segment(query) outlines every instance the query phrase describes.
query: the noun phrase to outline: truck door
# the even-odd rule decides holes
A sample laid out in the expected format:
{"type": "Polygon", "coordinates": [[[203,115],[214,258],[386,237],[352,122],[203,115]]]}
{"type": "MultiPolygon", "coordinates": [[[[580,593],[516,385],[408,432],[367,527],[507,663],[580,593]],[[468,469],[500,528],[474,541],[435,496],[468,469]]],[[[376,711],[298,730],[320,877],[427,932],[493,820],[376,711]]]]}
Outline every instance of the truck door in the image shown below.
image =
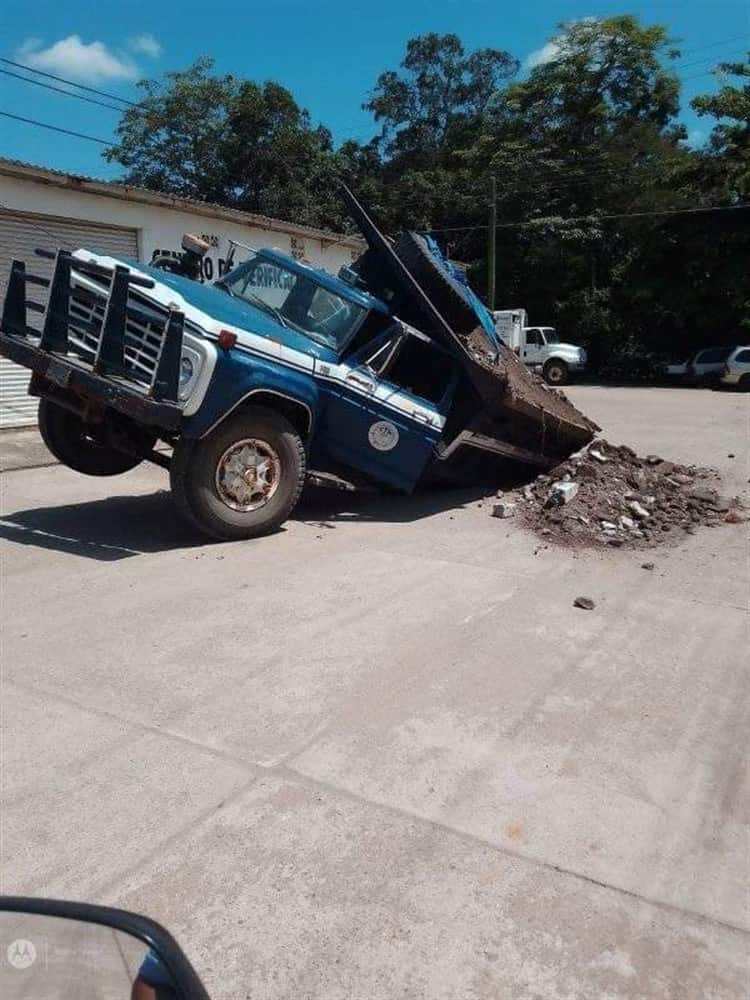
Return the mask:
{"type": "Polygon", "coordinates": [[[353,358],[336,366],[316,364],[315,372],[325,401],[317,440],[330,457],[377,480],[407,491],[413,489],[431,458],[445,423],[445,417],[456,379],[455,364],[450,356],[435,347],[426,338],[390,336],[362,350],[353,358]]]}
{"type": "Polygon", "coordinates": [[[545,343],[544,336],[541,330],[537,328],[528,328],[524,331],[525,337],[522,352],[522,359],[527,366],[532,367],[541,365],[544,360],[544,353],[545,343]]]}

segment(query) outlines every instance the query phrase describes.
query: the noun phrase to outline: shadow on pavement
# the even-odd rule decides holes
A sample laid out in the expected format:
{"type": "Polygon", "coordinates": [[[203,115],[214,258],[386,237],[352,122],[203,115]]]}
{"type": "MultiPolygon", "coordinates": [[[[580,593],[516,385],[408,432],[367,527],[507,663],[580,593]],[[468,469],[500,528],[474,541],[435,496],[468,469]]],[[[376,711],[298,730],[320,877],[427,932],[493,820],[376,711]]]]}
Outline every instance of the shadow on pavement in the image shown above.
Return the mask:
{"type": "Polygon", "coordinates": [[[452,509],[458,509],[487,495],[490,489],[486,487],[430,489],[409,495],[383,492],[348,492],[307,486],[291,519],[326,528],[333,528],[343,522],[396,523],[413,522],[440,512],[452,509]]]}
{"type": "Polygon", "coordinates": [[[207,544],[206,540],[182,521],[168,491],[160,491],[153,494],[138,496],[121,496],[67,505],[17,511],[0,517],[0,537],[21,544],[84,556],[103,561],[115,561],[137,555],[207,544]]]}
{"type": "MultiPolygon", "coordinates": [[[[184,523],[167,490],[154,493],[140,496],[122,496],[66,505],[17,511],[0,517],[0,537],[13,542],[105,561],[116,561],[138,555],[215,544],[184,523]]],[[[412,522],[449,509],[458,509],[487,495],[487,488],[437,489],[408,496],[384,493],[352,493],[314,487],[307,487],[291,519],[331,530],[344,522],[393,523],[412,522]]]]}

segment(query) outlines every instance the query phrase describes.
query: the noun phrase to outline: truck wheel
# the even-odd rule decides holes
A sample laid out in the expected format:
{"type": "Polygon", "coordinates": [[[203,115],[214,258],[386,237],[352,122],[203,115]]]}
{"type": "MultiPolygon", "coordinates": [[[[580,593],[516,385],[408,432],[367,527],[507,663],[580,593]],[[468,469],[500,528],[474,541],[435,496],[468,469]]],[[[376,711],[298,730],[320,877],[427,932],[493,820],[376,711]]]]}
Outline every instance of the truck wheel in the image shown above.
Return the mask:
{"type": "Polygon", "coordinates": [[[178,505],[195,527],[214,538],[229,540],[249,538],[269,533],[276,529],[289,517],[299,498],[305,481],[306,461],[305,450],[299,434],[286,418],[272,410],[251,405],[230,417],[205,438],[196,442],[180,440],[176,447],[170,471],[171,487],[178,505]]]}
{"type": "Polygon", "coordinates": [[[568,366],[565,362],[559,359],[550,359],[545,364],[543,368],[543,376],[545,381],[549,384],[555,386],[559,386],[567,384],[570,380],[570,374],[568,366]]]}
{"type": "Polygon", "coordinates": [[[458,282],[444,270],[430,252],[428,245],[422,236],[413,232],[402,232],[396,240],[393,247],[396,254],[413,277],[421,286],[441,315],[456,333],[467,335],[480,325],[479,320],[472,306],[465,297],[458,282]]]}
{"type": "Polygon", "coordinates": [[[85,423],[79,416],[48,399],[42,398],[39,403],[38,416],[40,433],[48,449],[61,463],[80,473],[93,476],[112,476],[124,473],[139,465],[142,459],[98,443],[91,435],[93,427],[85,423]]]}
{"type": "Polygon", "coordinates": [[[738,382],[738,387],[740,392],[750,392],[750,373],[744,373],[740,378],[738,382]]]}

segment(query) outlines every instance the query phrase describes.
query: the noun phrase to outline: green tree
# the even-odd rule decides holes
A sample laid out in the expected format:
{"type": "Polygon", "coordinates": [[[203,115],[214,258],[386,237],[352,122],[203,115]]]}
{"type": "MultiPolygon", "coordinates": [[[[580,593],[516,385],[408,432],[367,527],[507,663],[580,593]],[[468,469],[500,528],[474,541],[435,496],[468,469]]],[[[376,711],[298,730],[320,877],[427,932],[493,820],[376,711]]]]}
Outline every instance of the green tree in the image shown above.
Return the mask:
{"type": "Polygon", "coordinates": [[[372,113],[381,130],[372,143],[380,155],[378,216],[391,229],[406,227],[422,229],[436,226],[461,225],[476,202],[476,192],[472,193],[472,179],[461,162],[460,151],[471,143],[498,90],[518,69],[518,61],[505,51],[489,48],[467,51],[457,35],[429,33],[408,40],[404,57],[398,69],[385,71],[379,77],[364,107],[372,113]]]}
{"type": "Polygon", "coordinates": [[[329,131],[322,127],[313,127],[307,112],[299,107],[288,90],[275,82],[258,83],[212,74],[213,61],[203,57],[186,70],[166,74],[162,81],[142,81],[139,86],[144,95],[139,103],[125,112],[117,130],[119,142],[104,155],[126,167],[126,182],[196,200],[212,201],[249,211],[316,224],[336,215],[331,179],[339,167],[329,131]]]}
{"type": "Polygon", "coordinates": [[[644,233],[624,275],[623,287],[633,291],[621,307],[622,315],[633,314],[639,306],[652,320],[643,334],[644,343],[655,349],[691,351],[715,343],[747,343],[750,336],[750,287],[747,276],[750,253],[750,212],[735,207],[750,198],[750,63],[721,63],[718,71],[726,78],[737,77],[736,85],[729,78],[715,94],[698,96],[691,103],[699,114],[717,119],[706,147],[692,152],[679,176],[682,184],[690,191],[693,207],[723,206],[728,210],[662,220],[644,233]]]}
{"type": "Polygon", "coordinates": [[[363,107],[371,112],[381,127],[380,141],[387,155],[414,154],[422,161],[427,154],[435,155],[461,124],[474,121],[485,112],[501,84],[518,70],[519,63],[507,52],[485,47],[468,53],[457,35],[429,33],[409,40],[399,71],[389,70],[378,76],[374,90],[363,107]]]}
{"type": "Polygon", "coordinates": [[[713,166],[718,167],[715,175],[726,196],[733,200],[750,199],[750,51],[747,61],[739,63],[721,63],[717,70],[726,77],[737,77],[737,83],[726,82],[716,94],[700,96],[693,99],[691,106],[700,116],[711,116],[717,120],[710,137],[708,153],[713,166]]]}
{"type": "Polygon", "coordinates": [[[537,321],[557,322],[586,344],[595,364],[617,350],[635,350],[652,318],[633,306],[636,289],[624,283],[651,230],[660,227],[660,221],[612,219],[608,216],[694,206],[696,178],[689,172],[695,158],[685,144],[686,130],[675,119],[679,110],[679,83],[668,65],[676,52],[664,26],[642,24],[633,16],[587,19],[563,25],[551,40],[549,61],[532,69],[526,79],[511,84],[495,98],[493,114],[486,117],[476,143],[463,154],[476,177],[492,174],[498,178],[500,222],[524,224],[498,230],[498,301],[525,304],[537,321]]]}
{"type": "Polygon", "coordinates": [[[210,201],[221,201],[225,196],[227,180],[222,153],[227,133],[227,107],[237,94],[237,84],[232,76],[211,76],[212,60],[203,57],[186,70],[166,73],[163,81],[145,80],[137,84],[143,96],[136,106],[125,111],[116,130],[119,142],[104,153],[106,159],[120,163],[126,170],[124,181],[156,190],[167,191],[178,196],[210,201]]]}

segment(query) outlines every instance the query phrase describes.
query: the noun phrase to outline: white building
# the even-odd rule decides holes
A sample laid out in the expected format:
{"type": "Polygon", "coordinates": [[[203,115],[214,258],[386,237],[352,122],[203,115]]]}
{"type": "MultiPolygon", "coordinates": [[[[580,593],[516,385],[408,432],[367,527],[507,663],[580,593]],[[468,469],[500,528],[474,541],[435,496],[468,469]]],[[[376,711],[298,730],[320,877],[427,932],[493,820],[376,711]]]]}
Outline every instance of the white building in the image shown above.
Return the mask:
{"type": "MultiPolygon", "coordinates": [[[[103,181],[0,158],[0,297],[4,297],[11,261],[15,258],[32,261],[35,273],[50,275],[52,262],[34,256],[34,247],[75,249],[81,247],[129,256],[146,263],[158,252],[178,252],[183,234],[188,231],[207,239],[212,248],[204,262],[204,276],[208,281],[221,275],[231,239],[256,247],[271,246],[334,273],[360,255],[365,244],[358,238],[214,205],[177,198],[120,183],[103,181]]],[[[35,422],[37,401],[26,394],[29,372],[0,357],[0,426],[18,426],[35,422]]]]}

